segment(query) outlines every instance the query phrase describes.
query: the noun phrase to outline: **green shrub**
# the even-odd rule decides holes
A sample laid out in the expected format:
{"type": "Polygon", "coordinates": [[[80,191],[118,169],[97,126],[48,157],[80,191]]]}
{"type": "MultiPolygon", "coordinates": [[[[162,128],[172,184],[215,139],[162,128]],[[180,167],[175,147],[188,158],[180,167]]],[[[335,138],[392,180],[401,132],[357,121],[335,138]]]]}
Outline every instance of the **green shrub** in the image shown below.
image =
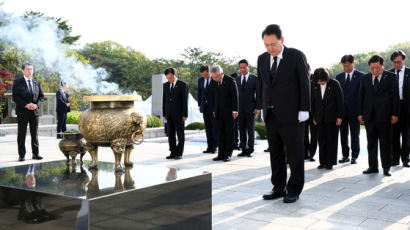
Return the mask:
{"type": "Polygon", "coordinates": [[[69,112],[67,115],[67,119],[66,123],[69,124],[78,124],[78,118],[82,112],[83,111],[71,111],[73,112],[69,112]]]}
{"type": "Polygon", "coordinates": [[[264,123],[259,122],[255,124],[255,130],[258,134],[260,139],[267,139],[267,135],[266,128],[264,123]]]}
{"type": "Polygon", "coordinates": [[[151,128],[160,127],[162,126],[162,121],[160,120],[161,119],[155,116],[152,116],[148,115],[147,118],[147,128],[151,128]]]}
{"type": "Polygon", "coordinates": [[[66,131],[65,130],[64,134],[79,134],[80,133],[79,130],[73,129],[71,129],[66,131]]]}
{"type": "Polygon", "coordinates": [[[186,130],[203,130],[205,127],[204,123],[200,122],[194,122],[190,124],[185,127],[186,130]]]}

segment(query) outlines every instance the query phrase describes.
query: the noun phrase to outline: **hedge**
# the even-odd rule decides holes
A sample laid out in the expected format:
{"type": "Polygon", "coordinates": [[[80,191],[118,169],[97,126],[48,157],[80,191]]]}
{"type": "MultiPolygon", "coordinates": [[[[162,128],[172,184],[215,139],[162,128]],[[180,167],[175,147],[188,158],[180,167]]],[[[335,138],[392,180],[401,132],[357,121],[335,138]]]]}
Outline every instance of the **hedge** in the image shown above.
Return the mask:
{"type": "Polygon", "coordinates": [[[82,112],[83,111],[73,111],[68,113],[67,114],[67,119],[66,123],[69,124],[78,124],[78,118],[82,112]]]}
{"type": "Polygon", "coordinates": [[[186,130],[203,130],[205,127],[204,123],[200,122],[194,122],[190,124],[185,127],[186,130]]]}
{"type": "Polygon", "coordinates": [[[161,119],[155,116],[152,116],[148,115],[147,118],[147,128],[151,128],[160,127],[162,126],[162,121],[160,120],[161,119]]]}
{"type": "Polygon", "coordinates": [[[265,124],[261,122],[259,122],[255,124],[255,130],[258,134],[260,139],[267,139],[267,134],[265,124]]]}

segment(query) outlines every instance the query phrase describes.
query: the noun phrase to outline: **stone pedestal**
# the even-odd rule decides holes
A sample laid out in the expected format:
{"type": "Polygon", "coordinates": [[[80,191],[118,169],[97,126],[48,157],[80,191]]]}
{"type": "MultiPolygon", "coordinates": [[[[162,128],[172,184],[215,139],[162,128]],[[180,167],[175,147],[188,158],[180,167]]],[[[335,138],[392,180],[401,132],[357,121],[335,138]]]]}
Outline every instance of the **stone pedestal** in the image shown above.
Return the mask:
{"type": "Polygon", "coordinates": [[[157,116],[161,118],[162,121],[162,107],[163,87],[163,83],[167,82],[166,81],[166,79],[165,75],[161,74],[155,74],[157,75],[152,75],[152,105],[151,110],[152,108],[152,113],[150,113],[154,116],[157,116]]]}

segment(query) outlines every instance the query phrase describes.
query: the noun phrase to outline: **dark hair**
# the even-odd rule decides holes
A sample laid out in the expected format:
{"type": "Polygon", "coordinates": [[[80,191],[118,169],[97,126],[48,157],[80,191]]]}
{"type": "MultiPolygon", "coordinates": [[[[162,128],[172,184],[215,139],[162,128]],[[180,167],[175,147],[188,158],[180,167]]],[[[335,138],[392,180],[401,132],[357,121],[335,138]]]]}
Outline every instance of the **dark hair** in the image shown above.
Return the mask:
{"type": "Polygon", "coordinates": [[[231,77],[236,78],[238,76],[240,76],[236,73],[237,72],[233,73],[232,72],[231,77]]]}
{"type": "Polygon", "coordinates": [[[64,81],[60,81],[60,86],[62,86],[66,85],[66,82],[64,81]]]}
{"type": "Polygon", "coordinates": [[[249,65],[247,60],[245,59],[243,59],[239,61],[239,65],[242,64],[246,64],[248,66],[249,65]]]}
{"type": "Polygon", "coordinates": [[[276,24],[271,24],[269,25],[268,25],[262,33],[262,39],[263,39],[265,35],[272,35],[272,34],[276,35],[277,38],[280,39],[282,38],[282,32],[280,26],[276,24]]]}
{"type": "Polygon", "coordinates": [[[175,69],[171,67],[169,68],[168,68],[164,71],[164,75],[167,75],[171,73],[174,75],[175,75],[175,69]]]}
{"type": "Polygon", "coordinates": [[[394,61],[395,58],[399,56],[401,56],[404,61],[406,58],[406,54],[401,50],[397,50],[393,52],[390,58],[391,61],[394,61]]]}
{"type": "Polygon", "coordinates": [[[347,62],[352,63],[354,62],[354,56],[350,54],[346,55],[344,55],[341,59],[341,63],[343,64],[347,62]]]}
{"type": "Polygon", "coordinates": [[[24,63],[21,68],[23,69],[21,70],[24,70],[26,66],[34,66],[30,63],[24,63]]]}
{"type": "Polygon", "coordinates": [[[328,70],[322,67],[315,69],[313,76],[314,81],[317,82],[320,80],[321,81],[327,81],[331,78],[330,77],[328,70]]]}
{"type": "Polygon", "coordinates": [[[207,65],[202,65],[200,68],[200,73],[203,73],[205,71],[209,72],[209,66],[207,65]]]}
{"type": "Polygon", "coordinates": [[[369,59],[368,63],[369,67],[371,63],[374,63],[379,62],[382,66],[384,62],[384,61],[383,57],[377,54],[375,55],[374,55],[369,59]]]}
{"type": "Polygon", "coordinates": [[[307,69],[310,70],[310,65],[311,64],[307,63],[307,69]]]}

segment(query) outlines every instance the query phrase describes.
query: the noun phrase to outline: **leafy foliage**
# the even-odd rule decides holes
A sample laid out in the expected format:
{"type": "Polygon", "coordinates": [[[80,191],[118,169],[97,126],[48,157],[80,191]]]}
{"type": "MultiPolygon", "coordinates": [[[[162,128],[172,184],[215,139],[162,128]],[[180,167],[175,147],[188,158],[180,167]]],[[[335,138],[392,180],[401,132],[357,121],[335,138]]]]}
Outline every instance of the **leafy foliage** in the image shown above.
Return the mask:
{"type": "Polygon", "coordinates": [[[159,117],[153,116],[149,116],[151,115],[147,116],[147,128],[151,128],[160,127],[162,126],[162,122],[159,117]]]}
{"type": "Polygon", "coordinates": [[[255,130],[258,134],[260,139],[267,139],[267,135],[266,128],[265,124],[261,122],[259,122],[255,124],[255,130]]]}
{"type": "Polygon", "coordinates": [[[185,127],[186,130],[201,130],[205,129],[205,126],[203,122],[194,122],[190,124],[185,127]]]}
{"type": "Polygon", "coordinates": [[[66,123],[69,124],[78,124],[78,118],[81,114],[83,112],[79,111],[74,111],[67,113],[67,119],[66,123]]]}

